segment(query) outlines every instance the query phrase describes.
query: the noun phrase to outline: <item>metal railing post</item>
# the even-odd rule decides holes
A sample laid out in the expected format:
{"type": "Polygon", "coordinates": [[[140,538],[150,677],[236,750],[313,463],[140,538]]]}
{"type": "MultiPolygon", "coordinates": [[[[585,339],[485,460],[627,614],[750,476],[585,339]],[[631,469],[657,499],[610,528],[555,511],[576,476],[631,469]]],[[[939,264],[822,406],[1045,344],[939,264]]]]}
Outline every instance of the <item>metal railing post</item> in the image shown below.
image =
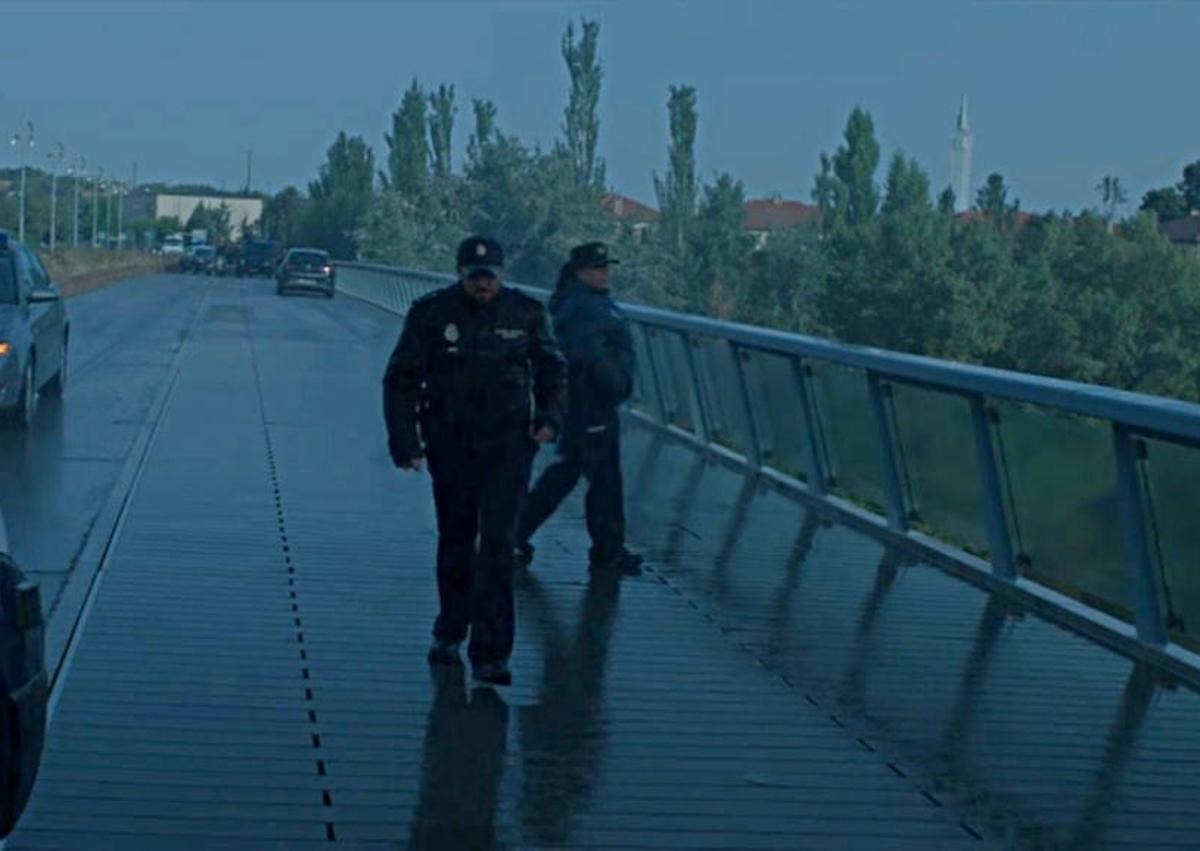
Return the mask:
{"type": "Polygon", "coordinates": [[[754,414],[754,408],[750,394],[743,361],[743,351],[735,342],[728,341],[729,351],[733,361],[738,382],[739,391],[743,406],[747,434],[746,457],[753,467],[761,469],[763,462],[763,456],[754,414]]]}
{"type": "Polygon", "coordinates": [[[811,392],[811,383],[806,366],[800,358],[792,358],[791,362],[799,396],[801,416],[806,438],[806,453],[808,464],[808,487],[813,494],[823,496],[827,491],[828,475],[817,429],[818,425],[815,396],[811,392]]]}
{"type": "Polygon", "coordinates": [[[699,437],[706,443],[712,443],[712,434],[706,402],[702,388],[694,350],[696,343],[691,335],[685,334],[681,337],[683,343],[687,367],[691,381],[693,404],[695,415],[695,426],[699,437]]]}
{"type": "Polygon", "coordinates": [[[1160,646],[1166,643],[1167,638],[1159,579],[1151,552],[1145,514],[1142,490],[1138,475],[1138,449],[1136,439],[1126,426],[1114,421],[1113,431],[1118,497],[1126,551],[1126,566],[1134,605],[1135,623],[1139,639],[1146,643],[1160,646]]]}
{"type": "Polygon", "coordinates": [[[666,403],[659,369],[654,349],[652,332],[650,327],[643,323],[636,323],[641,329],[645,346],[647,360],[650,370],[654,394],[660,418],[660,424],[666,426],[670,424],[670,414],[666,403]]]}
{"type": "Polygon", "coordinates": [[[908,530],[908,517],[898,469],[892,417],[886,404],[883,385],[879,375],[873,371],[867,371],[867,377],[870,400],[878,426],[881,462],[886,500],[889,527],[896,531],[904,532],[908,530]]]}
{"type": "Polygon", "coordinates": [[[983,396],[974,395],[969,397],[978,467],[981,481],[983,508],[989,542],[990,560],[994,574],[1006,580],[1013,580],[1016,575],[1015,565],[1001,485],[991,433],[991,416],[983,396]]]}

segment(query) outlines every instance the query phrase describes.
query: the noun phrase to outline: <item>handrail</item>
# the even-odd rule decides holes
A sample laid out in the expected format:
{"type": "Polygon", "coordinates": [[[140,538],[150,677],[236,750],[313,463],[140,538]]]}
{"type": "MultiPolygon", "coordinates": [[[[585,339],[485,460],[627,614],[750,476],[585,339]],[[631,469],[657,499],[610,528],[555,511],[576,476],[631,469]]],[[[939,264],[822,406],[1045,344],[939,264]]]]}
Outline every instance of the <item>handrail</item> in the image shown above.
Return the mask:
{"type": "MultiPolygon", "coordinates": [[[[621,308],[638,329],[647,357],[641,375],[651,403],[636,415],[731,462],[796,489],[807,498],[938,556],[946,556],[972,574],[985,573],[987,583],[1018,594],[1094,636],[1166,664],[1200,683],[1200,656],[1170,641],[1164,601],[1167,594],[1147,510],[1149,497],[1139,464],[1145,453],[1139,439],[1145,437],[1200,448],[1200,404],[1071,381],[936,359],[702,317],[625,302],[621,308]],[[994,410],[988,403],[995,398],[1107,422],[1111,435],[1112,466],[1116,474],[1116,498],[1125,544],[1124,561],[1133,628],[1086,604],[1079,604],[1019,572],[1011,539],[1012,507],[1006,504],[994,410]],[[964,399],[968,404],[975,455],[974,471],[982,499],[978,509],[986,530],[990,564],[909,527],[914,507],[901,482],[895,417],[889,382],[912,385],[964,399]],[[820,416],[808,366],[814,360],[862,371],[878,454],[887,517],[866,511],[828,492],[828,459],[818,434],[820,416]],[[781,357],[790,362],[805,440],[807,482],[771,466],[769,448],[761,444],[763,415],[757,411],[743,362],[751,352],[781,357]],[[743,454],[717,443],[711,425],[726,412],[705,392],[698,358],[691,349],[700,339],[720,342],[732,360],[728,378],[736,385],[735,404],[744,420],[743,454]],[[683,340],[683,363],[669,375],[653,342],[661,331],[683,340]],[[696,421],[690,431],[671,423],[673,403],[686,400],[696,421]]],[[[349,293],[401,313],[420,292],[455,281],[452,275],[366,263],[340,263],[339,269],[392,279],[395,286],[379,292],[376,282],[338,281],[349,293]]],[[[547,290],[511,284],[544,301],[547,290]]],[[[711,382],[723,380],[706,373],[711,382]]]]}
{"type": "MultiPolygon", "coordinates": [[[[629,318],[653,326],[682,333],[730,340],[742,348],[778,355],[808,357],[875,372],[881,376],[966,395],[978,394],[1057,409],[1064,412],[1117,422],[1154,437],[1162,437],[1200,447],[1200,404],[1057,378],[950,361],[831,340],[623,302],[620,306],[629,318]]],[[[439,285],[454,282],[453,275],[366,263],[341,263],[337,265],[394,274],[439,285]]],[[[516,288],[543,297],[549,294],[547,290],[515,284],[516,288]]]]}

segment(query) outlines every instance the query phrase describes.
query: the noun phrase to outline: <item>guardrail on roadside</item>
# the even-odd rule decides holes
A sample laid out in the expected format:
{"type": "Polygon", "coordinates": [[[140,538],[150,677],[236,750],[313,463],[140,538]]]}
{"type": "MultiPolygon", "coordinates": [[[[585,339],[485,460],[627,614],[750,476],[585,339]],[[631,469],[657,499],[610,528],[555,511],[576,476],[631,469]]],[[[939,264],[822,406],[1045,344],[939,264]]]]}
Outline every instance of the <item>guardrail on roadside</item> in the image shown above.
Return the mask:
{"type": "MultiPolygon", "coordinates": [[[[892,352],[635,305],[622,305],[634,326],[640,366],[632,409],[636,416],[894,539],[901,539],[977,582],[1009,590],[1080,630],[1135,654],[1153,658],[1200,682],[1200,530],[1192,508],[1200,491],[1200,405],[1091,385],[892,352]]],[[[389,310],[402,312],[421,294],[455,280],[449,275],[362,263],[338,264],[338,289],[389,310]]],[[[544,299],[547,291],[521,287],[544,299]]]]}

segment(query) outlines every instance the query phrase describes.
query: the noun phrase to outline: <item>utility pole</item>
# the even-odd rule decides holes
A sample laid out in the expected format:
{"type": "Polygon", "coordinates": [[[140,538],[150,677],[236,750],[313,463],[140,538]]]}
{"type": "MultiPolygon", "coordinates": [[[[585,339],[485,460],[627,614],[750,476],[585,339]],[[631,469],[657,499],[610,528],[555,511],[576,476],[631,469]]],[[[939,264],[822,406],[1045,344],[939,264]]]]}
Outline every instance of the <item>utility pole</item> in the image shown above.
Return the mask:
{"type": "Polygon", "coordinates": [[[72,244],[73,248],[78,248],[79,242],[79,213],[80,191],[80,178],[84,176],[86,165],[86,161],[81,155],[73,166],[74,174],[74,204],[73,233],[72,244]]]}
{"type": "Polygon", "coordinates": [[[245,194],[249,196],[250,192],[252,173],[252,149],[247,149],[247,168],[246,177],[245,194]]]}
{"type": "Polygon", "coordinates": [[[93,217],[92,228],[92,237],[91,242],[93,250],[98,247],[98,229],[99,219],[98,215],[99,209],[98,202],[99,184],[103,174],[103,167],[97,169],[97,173],[93,177],[93,189],[92,212],[93,217]]]}
{"type": "Polygon", "coordinates": [[[106,188],[106,213],[105,226],[106,248],[112,249],[112,231],[113,219],[112,215],[113,197],[113,193],[115,182],[110,180],[106,188]]]}
{"type": "Polygon", "coordinates": [[[10,144],[20,150],[20,173],[18,238],[21,243],[25,241],[26,176],[26,156],[28,149],[34,148],[34,128],[31,122],[26,121],[26,130],[19,132],[12,137],[10,144]]]}
{"type": "Polygon", "coordinates": [[[126,191],[125,185],[118,183],[116,187],[117,217],[117,250],[124,249],[123,214],[123,201],[126,191]]]}
{"type": "Polygon", "coordinates": [[[57,225],[57,203],[56,188],[58,171],[65,157],[65,149],[62,143],[58,142],[52,150],[46,155],[52,164],[51,220],[50,227],[50,248],[52,252],[56,249],[57,225]]]}

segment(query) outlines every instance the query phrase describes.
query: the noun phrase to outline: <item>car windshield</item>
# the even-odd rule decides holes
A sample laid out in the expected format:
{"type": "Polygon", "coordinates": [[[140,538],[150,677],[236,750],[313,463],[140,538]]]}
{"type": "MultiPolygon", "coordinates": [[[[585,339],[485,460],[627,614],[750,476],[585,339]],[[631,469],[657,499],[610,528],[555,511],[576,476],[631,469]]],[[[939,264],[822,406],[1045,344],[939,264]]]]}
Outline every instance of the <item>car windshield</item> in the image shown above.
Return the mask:
{"type": "Polygon", "coordinates": [[[328,265],[330,261],[328,256],[322,252],[308,251],[295,251],[289,256],[288,261],[291,264],[303,266],[309,266],[328,265]]]}
{"type": "Polygon", "coordinates": [[[17,291],[11,255],[6,251],[2,251],[0,255],[0,304],[17,304],[17,291]]]}

